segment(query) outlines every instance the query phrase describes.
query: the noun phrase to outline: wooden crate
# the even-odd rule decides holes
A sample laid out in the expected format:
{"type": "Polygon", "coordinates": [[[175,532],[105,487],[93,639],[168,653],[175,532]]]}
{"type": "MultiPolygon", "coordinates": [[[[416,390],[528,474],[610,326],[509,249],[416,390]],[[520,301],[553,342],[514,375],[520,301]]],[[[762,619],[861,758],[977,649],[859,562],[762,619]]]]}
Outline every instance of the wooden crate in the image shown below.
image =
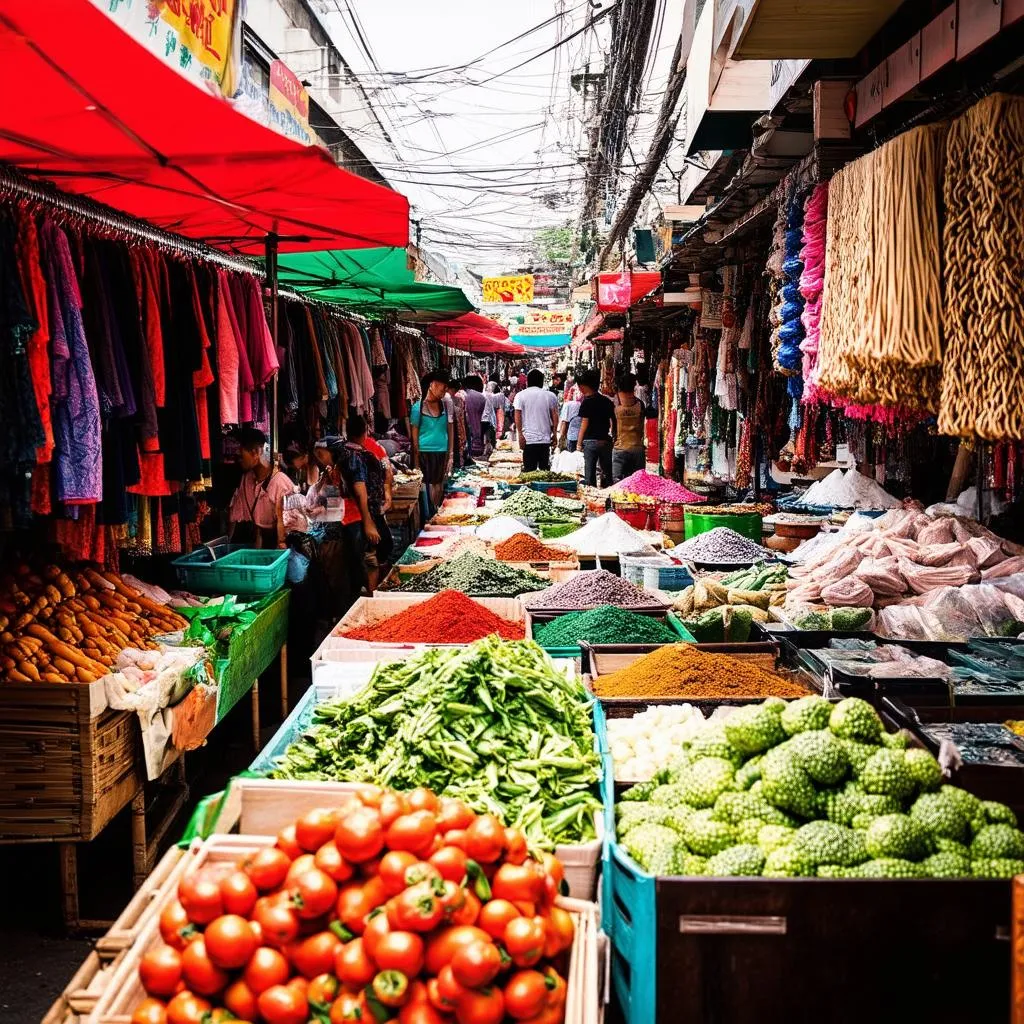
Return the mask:
{"type": "Polygon", "coordinates": [[[99,999],[114,976],[126,954],[124,950],[113,959],[105,959],[94,950],[87,957],[42,1019],[41,1024],[86,1024],[99,999]]]}
{"type": "Polygon", "coordinates": [[[0,842],[91,840],[142,788],[145,776],[139,745],[139,729],[134,712],[108,710],[102,697],[102,684],[66,684],[3,685],[0,689],[0,842]]]}
{"type": "MultiPolygon", "coordinates": [[[[598,1024],[601,1019],[599,988],[601,976],[597,930],[597,906],[592,902],[559,898],[559,902],[573,917],[576,933],[567,973],[568,990],[566,1024],[598,1024]]],[[[142,931],[131,947],[124,952],[93,1008],[88,1024],[129,1024],[133,1011],[145,996],[138,978],[138,965],[148,950],[161,943],[158,915],[161,905],[157,907],[158,912],[142,931]]],[[[190,872],[207,865],[236,861],[241,857],[275,843],[275,836],[219,835],[191,847],[190,872]]],[[[64,1018],[57,1016],[45,1024],[64,1024],[64,1018]]]]}

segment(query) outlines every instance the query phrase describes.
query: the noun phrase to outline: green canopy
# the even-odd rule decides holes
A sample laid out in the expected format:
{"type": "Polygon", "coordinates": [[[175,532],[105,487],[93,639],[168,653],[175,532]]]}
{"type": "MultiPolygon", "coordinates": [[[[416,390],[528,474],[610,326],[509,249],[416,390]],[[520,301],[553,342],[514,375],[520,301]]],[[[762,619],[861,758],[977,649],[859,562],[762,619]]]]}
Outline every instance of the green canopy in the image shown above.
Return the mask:
{"type": "Polygon", "coordinates": [[[415,274],[408,267],[406,249],[396,247],[354,250],[337,250],[280,254],[279,259],[279,278],[281,285],[312,298],[349,307],[399,313],[403,319],[431,320],[470,311],[474,309],[461,288],[415,282],[415,274]]]}

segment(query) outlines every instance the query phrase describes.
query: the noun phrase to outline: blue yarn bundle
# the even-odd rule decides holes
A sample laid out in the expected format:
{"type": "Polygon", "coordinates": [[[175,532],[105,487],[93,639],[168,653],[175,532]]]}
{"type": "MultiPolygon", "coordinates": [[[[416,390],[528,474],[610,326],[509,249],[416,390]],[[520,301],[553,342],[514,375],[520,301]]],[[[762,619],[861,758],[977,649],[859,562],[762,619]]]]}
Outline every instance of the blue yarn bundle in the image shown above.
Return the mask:
{"type": "MultiPolygon", "coordinates": [[[[798,374],[802,364],[802,352],[799,346],[805,336],[805,329],[801,319],[805,304],[799,285],[803,264],[800,254],[803,241],[804,202],[802,197],[794,197],[787,211],[787,225],[782,266],[784,283],[781,289],[781,305],[778,310],[781,322],[778,332],[779,346],[776,357],[777,364],[783,370],[798,374]]],[[[796,399],[802,394],[802,380],[798,375],[789,379],[786,390],[796,399]]]]}

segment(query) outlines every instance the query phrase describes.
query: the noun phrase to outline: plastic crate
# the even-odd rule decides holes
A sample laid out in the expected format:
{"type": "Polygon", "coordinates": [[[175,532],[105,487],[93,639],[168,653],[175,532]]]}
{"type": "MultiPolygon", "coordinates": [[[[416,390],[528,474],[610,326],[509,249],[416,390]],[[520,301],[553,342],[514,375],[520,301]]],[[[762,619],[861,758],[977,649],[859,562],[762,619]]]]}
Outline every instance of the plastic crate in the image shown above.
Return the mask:
{"type": "Polygon", "coordinates": [[[648,565],[644,567],[642,584],[644,589],[668,591],[683,590],[695,583],[687,566],[671,564],[672,565],[648,565]]]}
{"type": "Polygon", "coordinates": [[[531,488],[538,491],[545,492],[552,490],[563,490],[568,493],[576,493],[578,486],[578,480],[572,480],[570,481],[531,481],[526,485],[531,488]]]}
{"type": "Polygon", "coordinates": [[[666,555],[623,552],[619,557],[622,578],[626,579],[638,586],[644,586],[644,572],[647,567],[656,567],[660,566],[667,567],[672,565],[671,561],[666,555]]]}
{"type": "Polygon", "coordinates": [[[762,517],[756,513],[724,514],[711,514],[686,511],[684,532],[686,540],[718,527],[727,527],[760,545],[762,537],[762,517]]]}
{"type": "Polygon", "coordinates": [[[209,545],[172,561],[179,580],[186,589],[199,593],[249,596],[270,594],[282,587],[286,580],[290,550],[241,548],[221,555],[222,545],[209,545]]]}

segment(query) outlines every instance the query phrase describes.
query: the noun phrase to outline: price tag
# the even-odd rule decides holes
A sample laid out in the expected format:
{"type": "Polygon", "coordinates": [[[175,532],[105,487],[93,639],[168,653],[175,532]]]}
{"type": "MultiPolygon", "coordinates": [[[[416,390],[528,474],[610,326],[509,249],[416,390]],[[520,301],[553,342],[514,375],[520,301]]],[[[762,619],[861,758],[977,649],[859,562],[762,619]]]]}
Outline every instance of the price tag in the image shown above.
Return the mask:
{"type": "Polygon", "coordinates": [[[850,452],[848,444],[837,444],[836,449],[836,462],[841,465],[847,465],[850,461],[850,452]]]}

